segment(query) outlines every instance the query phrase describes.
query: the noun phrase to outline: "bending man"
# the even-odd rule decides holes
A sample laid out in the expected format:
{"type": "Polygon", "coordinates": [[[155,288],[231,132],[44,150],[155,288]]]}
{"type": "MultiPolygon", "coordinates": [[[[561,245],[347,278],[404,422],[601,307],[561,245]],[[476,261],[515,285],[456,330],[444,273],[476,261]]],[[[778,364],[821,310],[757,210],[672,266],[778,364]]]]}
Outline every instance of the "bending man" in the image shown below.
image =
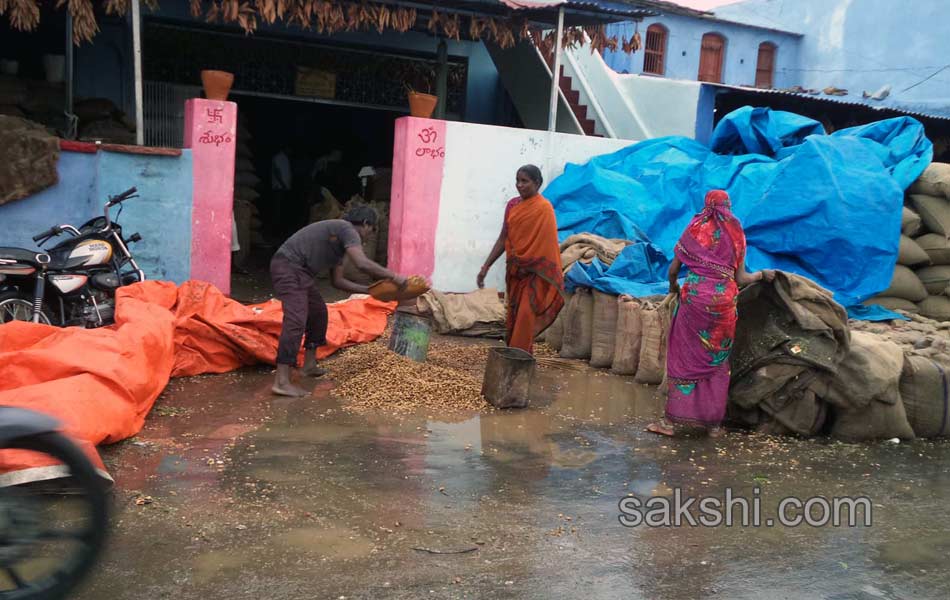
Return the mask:
{"type": "Polygon", "coordinates": [[[332,285],[338,289],[353,293],[367,293],[367,287],[348,280],[344,277],[342,264],[344,256],[349,256],[356,267],[376,279],[393,279],[401,286],[406,280],[366,257],[362,248],[362,239],[376,230],[377,216],[374,210],[366,205],[352,208],[341,220],[328,220],[308,225],[291,236],[276,252],[271,262],[270,268],[275,294],[283,305],[283,320],[277,355],[277,376],[272,390],[275,394],[294,397],[305,396],[309,392],[291,382],[291,369],[296,366],[302,338],[305,346],[304,375],[319,377],[327,372],[317,364],[316,351],[319,346],[325,345],[328,322],[327,306],[314,281],[315,275],[328,269],[332,271],[332,285]]]}

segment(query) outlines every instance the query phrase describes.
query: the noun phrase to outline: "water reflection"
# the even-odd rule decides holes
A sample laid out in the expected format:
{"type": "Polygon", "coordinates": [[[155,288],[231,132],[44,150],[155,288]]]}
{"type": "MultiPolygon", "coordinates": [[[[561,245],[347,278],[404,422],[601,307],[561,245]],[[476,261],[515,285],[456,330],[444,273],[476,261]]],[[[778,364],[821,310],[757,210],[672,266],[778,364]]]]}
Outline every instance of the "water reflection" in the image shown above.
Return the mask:
{"type": "MultiPolygon", "coordinates": [[[[124,559],[112,565],[113,581],[100,580],[94,590],[118,598],[137,597],[134,572],[150,562],[174,564],[208,592],[219,591],[236,571],[253,572],[266,563],[285,580],[319,582],[311,597],[335,597],[374,590],[382,564],[388,581],[428,596],[451,597],[461,589],[473,597],[630,597],[655,598],[902,597],[894,589],[930,598],[947,584],[942,568],[950,549],[946,522],[950,500],[950,448],[944,443],[854,445],[732,434],[716,441],[701,437],[671,440],[643,433],[643,426],[662,412],[662,402],[651,389],[599,372],[547,368],[539,371],[530,409],[443,417],[439,415],[348,414],[327,392],[299,400],[272,402],[266,391],[269,373],[219,383],[208,393],[205,379],[185,383],[162,402],[192,410],[187,417],[155,420],[140,437],[151,445],[148,451],[126,453],[118,466],[118,483],[160,498],[160,505],[228,524],[214,539],[219,547],[189,546],[172,558],[149,545],[136,528],[120,531],[116,542],[124,559]],[[619,525],[617,502],[626,495],[669,497],[678,488],[687,496],[722,496],[727,488],[749,497],[756,486],[762,489],[763,511],[771,511],[783,496],[869,495],[875,503],[875,525],[870,528],[625,528],[619,525]],[[466,555],[429,555],[412,548],[451,549],[479,548],[466,555]],[[456,576],[488,587],[442,589],[456,576]],[[249,392],[258,404],[237,410],[234,397],[249,392]],[[339,591],[333,584],[349,577],[351,588],[339,591]]],[[[152,521],[151,539],[177,536],[171,523],[152,521]]]]}

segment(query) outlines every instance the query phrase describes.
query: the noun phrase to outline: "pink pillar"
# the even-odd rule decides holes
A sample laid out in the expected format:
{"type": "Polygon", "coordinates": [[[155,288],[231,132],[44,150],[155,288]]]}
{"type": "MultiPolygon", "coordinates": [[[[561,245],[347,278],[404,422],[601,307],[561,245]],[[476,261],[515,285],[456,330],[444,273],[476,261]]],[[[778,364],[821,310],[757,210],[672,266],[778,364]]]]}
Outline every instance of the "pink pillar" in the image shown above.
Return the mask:
{"type": "Polygon", "coordinates": [[[445,161],[446,121],[405,117],[396,120],[388,255],[389,267],[397,273],[422,275],[431,278],[435,264],[435,238],[438,221],[442,181],[445,161]]]}
{"type": "Polygon", "coordinates": [[[212,283],[226,295],[230,293],[231,247],[235,158],[237,129],[237,105],[233,102],[196,99],[186,100],[184,147],[192,150],[193,174],[193,195],[191,261],[191,278],[212,283]]]}

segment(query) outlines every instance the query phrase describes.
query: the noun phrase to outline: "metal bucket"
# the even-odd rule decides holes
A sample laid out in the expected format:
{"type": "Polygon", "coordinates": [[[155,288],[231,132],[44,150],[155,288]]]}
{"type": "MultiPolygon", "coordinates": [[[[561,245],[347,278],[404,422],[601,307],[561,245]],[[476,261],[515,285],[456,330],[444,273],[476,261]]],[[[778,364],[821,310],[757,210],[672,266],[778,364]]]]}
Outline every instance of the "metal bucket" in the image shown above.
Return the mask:
{"type": "Polygon", "coordinates": [[[520,349],[507,347],[490,348],[482,389],[482,395],[494,406],[498,408],[525,408],[529,405],[530,389],[536,367],[536,361],[532,355],[520,349]]]}
{"type": "Polygon", "coordinates": [[[432,327],[432,323],[429,317],[400,309],[396,311],[389,346],[389,350],[418,362],[425,362],[429,345],[432,327]]]}

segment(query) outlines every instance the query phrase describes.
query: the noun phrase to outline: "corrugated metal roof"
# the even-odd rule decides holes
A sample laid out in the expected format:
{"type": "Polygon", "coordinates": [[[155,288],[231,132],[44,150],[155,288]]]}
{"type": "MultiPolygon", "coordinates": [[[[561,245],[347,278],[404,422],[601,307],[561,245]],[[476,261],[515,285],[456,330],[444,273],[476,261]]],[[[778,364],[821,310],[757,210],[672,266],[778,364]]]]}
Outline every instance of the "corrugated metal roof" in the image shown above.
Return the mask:
{"type": "Polygon", "coordinates": [[[499,8],[532,13],[530,18],[552,22],[556,21],[558,9],[563,7],[569,15],[591,18],[598,21],[640,20],[647,17],[656,16],[660,13],[653,8],[612,0],[452,0],[439,3],[445,7],[470,5],[480,5],[484,9],[488,5],[493,5],[499,8]]]}
{"type": "Polygon", "coordinates": [[[923,108],[919,105],[905,104],[896,99],[890,98],[884,101],[877,101],[865,102],[851,96],[832,96],[821,93],[817,94],[802,93],[779,89],[767,89],[732,85],[709,83],[702,84],[721,89],[732,90],[761,95],[773,95],[799,98],[816,102],[825,102],[874,110],[899,112],[910,116],[950,121],[950,105],[933,109],[923,108]]]}
{"type": "Polygon", "coordinates": [[[525,9],[540,9],[560,7],[570,8],[607,13],[627,17],[635,17],[656,16],[656,11],[647,8],[639,7],[623,2],[604,0],[496,0],[516,10],[525,9]]]}
{"type": "Polygon", "coordinates": [[[638,16],[654,16],[656,11],[622,2],[612,2],[608,0],[499,0],[514,9],[532,9],[558,7],[575,8],[600,11],[617,15],[633,17],[638,16]]]}

